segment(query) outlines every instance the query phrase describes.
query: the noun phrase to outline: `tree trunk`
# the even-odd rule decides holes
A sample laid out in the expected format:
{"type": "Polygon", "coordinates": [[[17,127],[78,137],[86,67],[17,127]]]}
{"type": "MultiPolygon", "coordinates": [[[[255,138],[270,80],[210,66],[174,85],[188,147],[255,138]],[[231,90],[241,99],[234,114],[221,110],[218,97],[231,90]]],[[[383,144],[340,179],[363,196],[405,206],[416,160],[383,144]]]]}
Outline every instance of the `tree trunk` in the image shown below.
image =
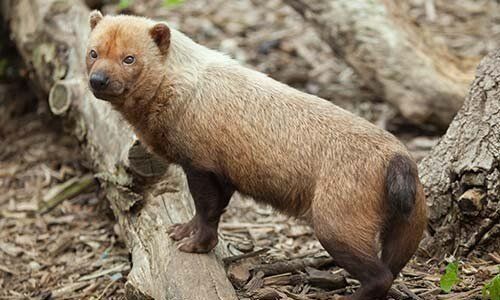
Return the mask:
{"type": "Polygon", "coordinates": [[[84,66],[85,46],[89,32],[88,17],[89,11],[81,1],[57,0],[11,0],[1,2],[1,13],[8,22],[12,37],[22,57],[31,70],[30,76],[45,99],[48,94],[51,111],[67,120],[71,130],[81,142],[105,191],[120,226],[121,233],[132,255],[132,268],[125,288],[128,299],[237,299],[219,258],[223,249],[222,242],[216,252],[208,255],[189,254],[178,251],[167,235],[166,227],[174,223],[186,221],[192,214],[192,203],[183,174],[177,167],[167,167],[146,152],[136,141],[132,132],[107,103],[94,98],[88,89],[84,66]],[[147,184],[153,179],[165,173],[163,180],[158,184],[147,184]]]}
{"type": "Polygon", "coordinates": [[[413,26],[407,23],[406,19],[398,16],[394,1],[382,0],[284,0],[305,18],[304,19],[315,27],[323,40],[328,44],[336,55],[347,62],[373,91],[376,95],[394,105],[409,121],[419,125],[432,124],[445,130],[461,106],[469,83],[472,78],[472,72],[462,71],[466,67],[460,65],[461,61],[452,56],[439,46],[430,46],[424,42],[413,26]]]}
{"type": "Polygon", "coordinates": [[[478,67],[477,74],[464,105],[451,124],[445,136],[420,165],[421,178],[426,188],[427,199],[430,206],[430,224],[432,236],[424,241],[424,247],[432,254],[456,253],[460,255],[467,255],[475,251],[486,253],[500,249],[500,101],[500,50],[484,59],[478,67]]]}

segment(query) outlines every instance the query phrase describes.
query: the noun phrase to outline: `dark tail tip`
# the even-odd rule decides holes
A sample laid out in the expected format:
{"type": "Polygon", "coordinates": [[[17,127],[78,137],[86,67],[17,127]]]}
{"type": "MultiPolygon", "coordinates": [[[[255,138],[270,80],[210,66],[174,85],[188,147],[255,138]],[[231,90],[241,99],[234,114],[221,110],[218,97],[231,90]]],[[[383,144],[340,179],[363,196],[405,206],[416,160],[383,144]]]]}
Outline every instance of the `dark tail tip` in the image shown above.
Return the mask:
{"type": "Polygon", "coordinates": [[[386,188],[387,198],[390,204],[391,211],[394,216],[400,216],[408,219],[414,209],[417,187],[417,175],[418,177],[417,167],[414,161],[408,156],[400,154],[396,154],[390,161],[388,166],[386,178],[386,188]]]}

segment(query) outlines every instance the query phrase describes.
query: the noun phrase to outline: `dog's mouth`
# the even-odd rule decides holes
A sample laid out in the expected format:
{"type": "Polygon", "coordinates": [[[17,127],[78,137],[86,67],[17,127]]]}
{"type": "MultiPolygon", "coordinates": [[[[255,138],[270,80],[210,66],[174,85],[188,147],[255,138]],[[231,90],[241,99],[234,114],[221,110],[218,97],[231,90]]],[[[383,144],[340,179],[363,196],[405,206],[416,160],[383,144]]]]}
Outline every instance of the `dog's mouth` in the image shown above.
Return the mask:
{"type": "Polygon", "coordinates": [[[111,82],[107,88],[103,90],[99,90],[93,89],[90,85],[89,87],[94,96],[99,99],[102,100],[110,102],[114,102],[122,96],[125,90],[124,86],[121,82],[116,81],[112,82],[111,82]]]}

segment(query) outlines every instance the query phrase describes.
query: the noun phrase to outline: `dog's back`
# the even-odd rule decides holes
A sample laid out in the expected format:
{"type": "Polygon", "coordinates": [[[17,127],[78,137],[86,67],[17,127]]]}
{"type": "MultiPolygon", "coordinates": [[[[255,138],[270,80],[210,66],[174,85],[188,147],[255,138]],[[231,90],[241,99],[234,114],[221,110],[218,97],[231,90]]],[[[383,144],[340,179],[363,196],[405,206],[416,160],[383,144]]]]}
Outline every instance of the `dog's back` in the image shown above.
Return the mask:
{"type": "Polygon", "coordinates": [[[320,98],[303,93],[242,66],[221,54],[199,45],[165,24],[128,16],[105,17],[94,11],[90,20],[92,31],[87,62],[93,94],[109,101],[132,125],[140,139],[159,155],[184,167],[197,210],[196,215],[191,222],[180,224],[171,230],[172,238],[179,240],[190,237],[179,249],[189,252],[208,252],[217,244],[217,223],[234,190],[247,194],[290,215],[304,217],[309,220],[319,240],[336,261],[362,283],[353,299],[371,299],[385,296],[397,274],[415,252],[425,226],[425,200],[415,164],[405,148],[394,136],[358,117],[320,98]],[[122,58],[121,52],[137,54],[122,58]]]}

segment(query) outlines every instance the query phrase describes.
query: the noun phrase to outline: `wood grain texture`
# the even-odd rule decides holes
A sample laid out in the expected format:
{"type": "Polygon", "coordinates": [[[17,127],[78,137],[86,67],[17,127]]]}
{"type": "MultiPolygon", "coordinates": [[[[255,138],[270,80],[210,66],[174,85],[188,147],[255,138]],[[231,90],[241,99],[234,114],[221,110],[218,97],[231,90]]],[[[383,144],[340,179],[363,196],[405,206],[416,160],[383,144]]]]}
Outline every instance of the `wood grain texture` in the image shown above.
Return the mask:
{"type": "Polygon", "coordinates": [[[376,95],[392,104],[410,121],[419,125],[433,124],[439,128],[445,129],[461,106],[469,83],[472,79],[472,70],[464,70],[460,60],[449,53],[443,47],[430,45],[404,17],[400,16],[394,1],[376,0],[336,0],[332,1],[318,0],[284,0],[292,7],[309,23],[315,28],[320,36],[330,47],[338,58],[342,59],[353,68],[364,82],[376,95]]]}
{"type": "Polygon", "coordinates": [[[441,254],[456,252],[460,255],[467,255],[476,251],[487,253],[500,249],[500,167],[500,87],[500,51],[497,50],[482,61],[478,68],[476,76],[464,105],[452,122],[446,134],[439,143],[420,164],[420,177],[426,188],[427,201],[430,206],[430,224],[434,235],[425,241],[424,245],[430,253],[441,254]]]}

